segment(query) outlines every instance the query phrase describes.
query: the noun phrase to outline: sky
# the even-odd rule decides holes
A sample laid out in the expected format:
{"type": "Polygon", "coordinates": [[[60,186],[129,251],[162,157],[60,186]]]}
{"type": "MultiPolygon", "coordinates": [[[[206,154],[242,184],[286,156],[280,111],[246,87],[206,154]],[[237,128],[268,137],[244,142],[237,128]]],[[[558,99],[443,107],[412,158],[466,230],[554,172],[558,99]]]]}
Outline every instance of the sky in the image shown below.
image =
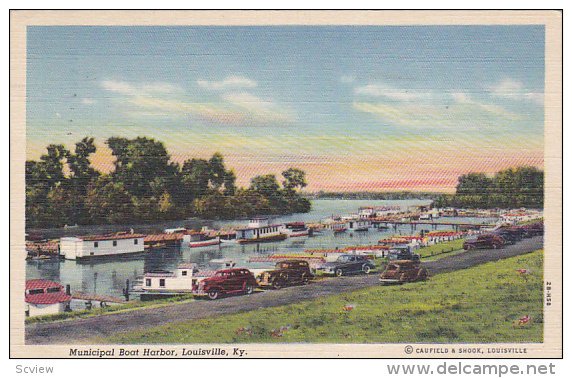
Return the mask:
{"type": "Polygon", "coordinates": [[[174,161],[181,162],[192,157],[207,158],[217,151],[223,154],[226,164],[235,171],[240,185],[246,185],[255,174],[279,173],[292,166],[307,171],[308,191],[454,191],[458,176],[470,172],[493,172],[518,165],[543,166],[544,122],[544,26],[534,25],[510,26],[363,26],[133,27],[39,26],[27,27],[27,159],[38,159],[49,143],[64,143],[69,149],[84,136],[94,136],[98,149],[91,163],[104,173],[112,168],[114,160],[104,142],[109,136],[150,137],[163,141],[174,161]]]}

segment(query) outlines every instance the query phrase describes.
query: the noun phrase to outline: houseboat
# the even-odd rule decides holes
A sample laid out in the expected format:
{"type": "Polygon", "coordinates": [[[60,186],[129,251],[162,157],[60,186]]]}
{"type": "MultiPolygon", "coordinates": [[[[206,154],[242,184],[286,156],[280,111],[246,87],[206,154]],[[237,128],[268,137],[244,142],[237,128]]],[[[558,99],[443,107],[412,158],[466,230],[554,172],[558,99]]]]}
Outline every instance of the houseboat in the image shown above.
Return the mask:
{"type": "Polygon", "coordinates": [[[135,254],[144,252],[144,243],[145,235],[129,233],[117,233],[108,235],[96,235],[77,237],[64,237],[60,239],[60,252],[67,260],[78,260],[108,256],[114,256],[135,254]]]}
{"type": "Polygon", "coordinates": [[[26,280],[25,291],[25,316],[34,316],[56,314],[69,310],[70,304],[72,298],[70,294],[66,292],[61,284],[52,281],[40,279],[26,280]]]}
{"type": "Polygon", "coordinates": [[[185,236],[184,241],[186,245],[188,239],[188,246],[191,248],[203,247],[207,246],[211,246],[220,244],[220,238],[217,236],[212,236],[206,232],[189,231],[185,236]]]}
{"type": "Polygon", "coordinates": [[[133,292],[137,292],[141,293],[141,299],[144,300],[174,295],[178,295],[192,292],[194,286],[198,285],[198,283],[206,278],[213,276],[217,270],[234,268],[236,264],[234,261],[226,259],[217,259],[210,261],[206,267],[200,267],[195,263],[185,263],[178,265],[174,271],[154,270],[146,273],[135,282],[133,286],[133,292]]]}
{"type": "Polygon", "coordinates": [[[236,230],[237,239],[238,243],[250,243],[285,240],[287,237],[285,224],[269,224],[269,218],[260,217],[258,218],[254,218],[250,220],[248,226],[244,228],[240,228],[236,230]]]}
{"type": "Polygon", "coordinates": [[[304,222],[294,222],[290,223],[286,223],[285,226],[285,233],[290,237],[310,236],[312,234],[312,230],[306,226],[304,222]]]}
{"type": "Polygon", "coordinates": [[[348,230],[351,232],[355,232],[368,231],[371,226],[371,221],[367,220],[360,219],[358,220],[350,220],[348,223],[348,230]]]}
{"type": "Polygon", "coordinates": [[[345,223],[341,223],[337,222],[339,223],[332,223],[331,226],[332,231],[333,229],[334,234],[342,233],[346,231],[347,231],[347,224],[345,223]]]}

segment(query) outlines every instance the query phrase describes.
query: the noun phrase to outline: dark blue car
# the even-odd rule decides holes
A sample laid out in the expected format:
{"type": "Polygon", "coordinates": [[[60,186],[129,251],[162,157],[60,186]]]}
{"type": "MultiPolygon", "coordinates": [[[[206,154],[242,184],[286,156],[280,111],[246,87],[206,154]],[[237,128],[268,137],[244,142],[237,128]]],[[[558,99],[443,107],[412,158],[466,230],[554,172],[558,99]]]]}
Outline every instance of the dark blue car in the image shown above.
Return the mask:
{"type": "Polygon", "coordinates": [[[363,256],[357,255],[344,254],[339,256],[335,262],[329,262],[324,264],[320,269],[324,274],[328,274],[333,275],[338,277],[343,275],[355,273],[363,273],[368,274],[376,267],[370,260],[363,256]]]}

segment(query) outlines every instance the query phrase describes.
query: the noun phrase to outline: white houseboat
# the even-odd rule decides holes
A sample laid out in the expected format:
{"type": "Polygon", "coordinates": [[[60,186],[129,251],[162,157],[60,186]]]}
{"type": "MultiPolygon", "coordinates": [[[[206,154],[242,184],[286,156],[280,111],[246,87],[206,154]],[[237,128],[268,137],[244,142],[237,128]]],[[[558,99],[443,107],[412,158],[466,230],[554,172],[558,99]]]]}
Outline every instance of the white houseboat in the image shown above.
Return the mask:
{"type": "Polygon", "coordinates": [[[34,316],[55,314],[65,312],[70,306],[70,302],[72,298],[70,294],[65,292],[64,287],[59,283],[47,280],[40,279],[26,280],[25,293],[25,312],[26,316],[34,316]]]}
{"type": "Polygon", "coordinates": [[[249,221],[248,227],[244,228],[240,228],[236,230],[237,239],[238,243],[250,243],[283,240],[287,238],[286,229],[284,224],[269,224],[269,218],[259,217],[258,218],[254,218],[249,221]]]}
{"type": "Polygon", "coordinates": [[[141,253],[144,252],[144,241],[145,235],[128,233],[118,233],[110,235],[97,235],[78,237],[64,237],[60,239],[60,252],[67,260],[78,260],[106,256],[114,256],[141,253]]]}
{"type": "Polygon", "coordinates": [[[294,237],[307,236],[311,235],[311,230],[306,226],[304,222],[293,222],[291,223],[286,223],[285,226],[285,233],[290,237],[294,237]]]}
{"type": "Polygon", "coordinates": [[[133,287],[134,292],[162,295],[190,293],[194,286],[198,285],[198,283],[206,278],[213,276],[217,270],[233,268],[236,264],[234,261],[225,259],[217,259],[210,261],[207,267],[202,268],[194,263],[185,263],[178,265],[174,271],[155,270],[145,273],[144,276],[140,277],[133,287]]]}
{"type": "Polygon", "coordinates": [[[372,224],[369,220],[360,219],[358,220],[350,220],[348,223],[348,230],[351,232],[368,231],[372,224]]]}

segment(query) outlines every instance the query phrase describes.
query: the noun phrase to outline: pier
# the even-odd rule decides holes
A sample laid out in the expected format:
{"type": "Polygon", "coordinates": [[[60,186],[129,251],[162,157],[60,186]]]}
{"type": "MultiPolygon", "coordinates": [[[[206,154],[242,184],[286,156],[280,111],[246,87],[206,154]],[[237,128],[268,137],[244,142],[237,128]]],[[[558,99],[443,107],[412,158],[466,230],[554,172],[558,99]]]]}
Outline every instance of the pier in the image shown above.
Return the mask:
{"type": "Polygon", "coordinates": [[[425,226],[430,225],[432,230],[437,230],[439,226],[444,226],[452,228],[456,231],[459,231],[465,229],[479,229],[483,228],[494,227],[494,224],[477,224],[469,223],[447,222],[425,221],[407,221],[385,220],[372,220],[372,224],[374,228],[389,228],[391,227],[395,229],[401,225],[410,225],[412,231],[417,230],[418,225],[425,226]]]}

